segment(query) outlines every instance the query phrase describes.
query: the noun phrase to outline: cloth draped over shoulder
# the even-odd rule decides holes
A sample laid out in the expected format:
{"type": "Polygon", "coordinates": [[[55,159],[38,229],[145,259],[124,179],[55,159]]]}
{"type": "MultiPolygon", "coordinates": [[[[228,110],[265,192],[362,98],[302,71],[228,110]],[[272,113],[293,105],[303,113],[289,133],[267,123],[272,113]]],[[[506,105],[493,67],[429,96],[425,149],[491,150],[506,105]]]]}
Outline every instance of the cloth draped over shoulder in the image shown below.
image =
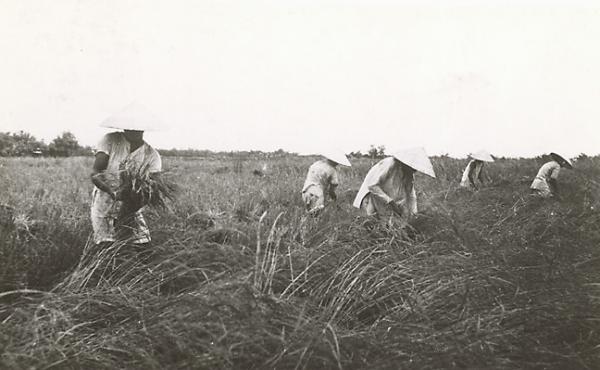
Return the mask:
{"type": "Polygon", "coordinates": [[[460,185],[463,187],[471,187],[471,183],[469,177],[470,174],[473,179],[478,179],[480,175],[483,168],[484,162],[479,160],[471,160],[468,164],[464,171],[462,176],[460,185]]]}
{"type": "Polygon", "coordinates": [[[559,163],[555,161],[551,161],[544,164],[539,170],[536,176],[531,185],[531,189],[538,191],[541,195],[546,196],[552,196],[552,191],[548,182],[551,179],[557,180],[559,175],[561,167],[559,163]]]}
{"type": "MultiPolygon", "coordinates": [[[[143,174],[157,173],[163,169],[160,154],[146,142],[130,154],[130,145],[122,132],[114,132],[105,135],[95,148],[96,153],[104,153],[108,155],[108,162],[107,169],[102,173],[108,185],[116,190],[121,184],[120,173],[125,170],[133,171],[143,174]]],[[[115,241],[114,222],[117,218],[116,203],[108,194],[94,186],[92,197],[91,216],[94,229],[94,239],[96,243],[115,241]]],[[[137,238],[134,242],[142,243],[150,241],[148,232],[140,209],[134,217],[140,228],[134,234],[137,238]]]]}
{"type": "Polygon", "coordinates": [[[357,208],[361,208],[364,198],[369,195],[381,198],[386,202],[390,200],[397,201],[404,200],[404,205],[410,214],[416,214],[418,210],[416,194],[414,186],[414,178],[413,173],[404,173],[401,163],[392,157],[388,157],[375,164],[369,171],[364,180],[354,201],[353,206],[357,208]],[[384,194],[373,194],[373,186],[380,187],[384,194]]]}

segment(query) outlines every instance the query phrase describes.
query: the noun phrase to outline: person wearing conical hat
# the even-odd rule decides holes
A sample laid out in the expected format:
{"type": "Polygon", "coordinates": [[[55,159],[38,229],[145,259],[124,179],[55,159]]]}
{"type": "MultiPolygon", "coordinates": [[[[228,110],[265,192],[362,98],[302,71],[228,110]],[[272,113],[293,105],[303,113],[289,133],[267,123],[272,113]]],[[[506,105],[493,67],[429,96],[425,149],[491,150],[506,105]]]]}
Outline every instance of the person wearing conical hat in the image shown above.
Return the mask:
{"type": "Polygon", "coordinates": [[[435,178],[435,174],[431,162],[423,148],[413,148],[396,152],[390,157],[385,158],[376,164],[369,170],[354,201],[353,206],[362,209],[369,215],[377,216],[392,212],[406,219],[416,214],[418,210],[416,194],[414,183],[414,173],[418,171],[435,178]]]}
{"type": "Polygon", "coordinates": [[[339,180],[337,168],[338,165],[351,166],[351,164],[343,152],[335,150],[333,150],[322,153],[324,158],[312,164],[309,168],[302,190],[302,198],[308,213],[315,213],[324,208],[326,203],[331,198],[334,202],[337,198],[336,189],[339,184],[339,180]]]}
{"type": "Polygon", "coordinates": [[[483,170],[484,162],[493,162],[494,160],[490,154],[483,150],[481,150],[469,156],[472,158],[465,169],[459,186],[466,188],[473,188],[478,190],[477,181],[479,184],[483,184],[483,170]]]}
{"type": "Polygon", "coordinates": [[[561,168],[573,169],[572,162],[556,153],[552,152],[550,155],[552,160],[544,164],[539,170],[530,187],[532,193],[546,198],[554,196],[558,194],[558,186],[557,181],[561,168]]]}
{"type": "Polygon", "coordinates": [[[123,171],[133,171],[140,174],[156,176],[162,169],[161,157],[157,151],[143,140],[143,136],[145,131],[158,129],[159,122],[143,107],[138,105],[130,105],[120,112],[102,122],[100,126],[123,130],[105,134],[95,148],[95,159],[91,179],[94,186],[91,207],[91,217],[94,234],[93,239],[96,244],[112,242],[122,238],[129,240],[135,244],[144,244],[150,242],[150,233],[142,213],[142,209],[138,209],[131,214],[123,214],[122,202],[126,196],[120,189],[123,171]]]}

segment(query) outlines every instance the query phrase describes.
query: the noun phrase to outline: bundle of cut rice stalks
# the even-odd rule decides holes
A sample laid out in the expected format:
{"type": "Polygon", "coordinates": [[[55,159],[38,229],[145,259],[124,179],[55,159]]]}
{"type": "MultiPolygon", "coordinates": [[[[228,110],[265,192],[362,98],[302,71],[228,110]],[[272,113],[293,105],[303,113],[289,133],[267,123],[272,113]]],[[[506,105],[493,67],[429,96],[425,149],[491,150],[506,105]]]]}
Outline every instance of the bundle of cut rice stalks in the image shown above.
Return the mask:
{"type": "Polygon", "coordinates": [[[145,206],[148,206],[157,209],[171,211],[171,207],[175,200],[178,187],[166,174],[156,173],[150,174],[147,170],[147,166],[141,167],[133,166],[120,172],[121,182],[119,189],[124,206],[124,211],[130,212],[136,211],[145,206]]]}

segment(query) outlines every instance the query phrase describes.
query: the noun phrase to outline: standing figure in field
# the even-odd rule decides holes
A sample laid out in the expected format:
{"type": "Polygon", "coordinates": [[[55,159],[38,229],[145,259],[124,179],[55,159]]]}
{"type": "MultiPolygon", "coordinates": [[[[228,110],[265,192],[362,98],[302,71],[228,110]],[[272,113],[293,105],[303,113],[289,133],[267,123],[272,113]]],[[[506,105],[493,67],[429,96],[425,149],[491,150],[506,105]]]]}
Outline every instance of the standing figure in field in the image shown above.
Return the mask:
{"type": "Polygon", "coordinates": [[[545,198],[552,197],[558,194],[558,186],[557,181],[561,168],[573,169],[572,165],[570,161],[555,153],[550,153],[552,160],[544,164],[539,170],[537,175],[533,181],[530,188],[532,193],[536,194],[545,198]]]}
{"type": "Polygon", "coordinates": [[[339,183],[337,167],[340,164],[346,166],[351,166],[351,164],[343,152],[333,150],[322,154],[325,158],[318,161],[312,164],[309,169],[307,175],[302,191],[302,196],[306,209],[310,213],[315,213],[324,208],[329,197],[334,201],[338,198],[335,191],[339,183]]]}
{"type": "Polygon", "coordinates": [[[435,178],[435,174],[431,162],[423,148],[414,148],[395,152],[392,157],[388,157],[380,161],[369,170],[354,201],[353,206],[364,210],[369,215],[378,216],[392,213],[398,215],[407,220],[418,212],[416,193],[414,185],[414,173],[418,171],[435,178]]]}
{"type": "Polygon", "coordinates": [[[481,187],[483,184],[483,170],[484,162],[493,162],[494,160],[490,154],[487,151],[481,150],[469,156],[472,158],[465,169],[459,186],[466,188],[473,188],[477,191],[479,188],[477,181],[481,187]]]}
{"type": "Polygon", "coordinates": [[[135,244],[144,244],[150,242],[150,233],[142,213],[142,205],[128,206],[130,200],[133,196],[127,189],[125,172],[151,176],[156,176],[162,169],[161,157],[158,152],[144,141],[143,137],[144,131],[157,129],[158,123],[155,118],[145,111],[143,107],[136,105],[130,105],[122,111],[104,121],[100,126],[124,130],[106,134],[100,141],[95,149],[96,153],[91,179],[94,185],[91,207],[91,217],[94,234],[94,240],[96,244],[126,239],[135,244]]]}

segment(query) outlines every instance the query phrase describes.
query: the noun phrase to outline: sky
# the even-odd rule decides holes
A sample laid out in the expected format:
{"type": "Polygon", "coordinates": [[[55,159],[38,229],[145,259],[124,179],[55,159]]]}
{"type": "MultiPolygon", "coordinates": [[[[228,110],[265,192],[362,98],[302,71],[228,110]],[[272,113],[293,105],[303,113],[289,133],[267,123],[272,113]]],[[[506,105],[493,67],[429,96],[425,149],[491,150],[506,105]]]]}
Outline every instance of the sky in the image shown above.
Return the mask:
{"type": "Polygon", "coordinates": [[[459,157],[483,148],[498,156],[535,156],[553,150],[567,156],[600,154],[600,4],[572,1],[417,1],[349,0],[195,1],[66,0],[56,1],[0,0],[0,131],[27,131],[48,142],[65,130],[73,132],[82,144],[93,146],[107,130],[98,124],[133,101],[144,105],[164,123],[163,131],[146,133],[146,140],[156,148],[191,148],[217,150],[275,150],[280,148],[301,153],[316,153],[330,146],[349,151],[368,149],[370,145],[384,145],[389,151],[423,145],[429,154],[448,154],[459,157]]]}

